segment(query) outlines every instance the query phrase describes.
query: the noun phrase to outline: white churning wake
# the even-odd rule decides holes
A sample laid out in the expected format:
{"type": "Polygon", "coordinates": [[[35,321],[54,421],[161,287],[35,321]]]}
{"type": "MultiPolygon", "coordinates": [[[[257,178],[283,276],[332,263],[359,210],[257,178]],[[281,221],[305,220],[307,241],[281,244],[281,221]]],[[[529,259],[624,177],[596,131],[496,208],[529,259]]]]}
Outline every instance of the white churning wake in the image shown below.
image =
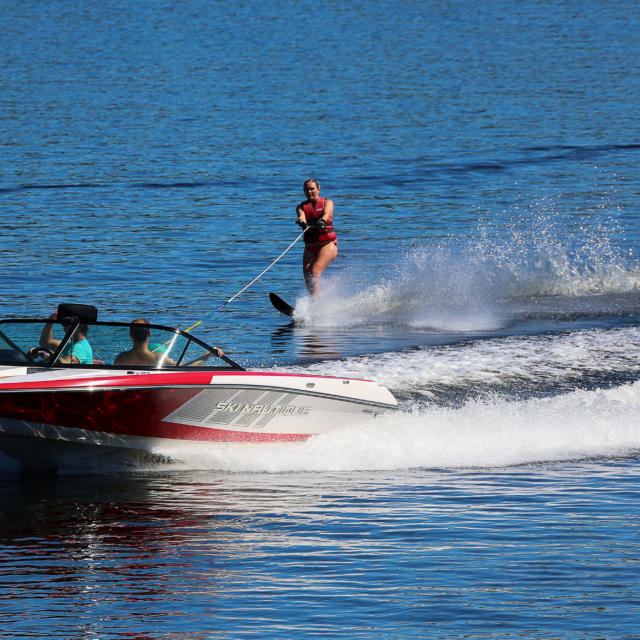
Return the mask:
{"type": "Polygon", "coordinates": [[[503,233],[503,237],[490,236],[485,230],[470,239],[445,238],[432,244],[414,246],[401,255],[390,259],[391,264],[372,281],[370,270],[361,274],[355,265],[338,273],[332,267],[325,273],[321,295],[315,299],[304,296],[296,302],[297,321],[314,326],[346,327],[376,324],[388,324],[440,331],[484,331],[503,327],[517,313],[536,311],[550,314],[571,309],[571,301],[580,298],[581,311],[589,312],[589,298],[597,298],[593,312],[606,313],[611,303],[607,297],[640,293],[640,268],[635,257],[612,245],[604,228],[571,235],[559,229],[545,216],[527,220],[524,230],[514,228],[503,233]]]}
{"type": "Polygon", "coordinates": [[[458,344],[426,347],[403,351],[353,357],[339,360],[288,367],[291,372],[373,379],[400,395],[407,394],[422,396],[428,401],[437,389],[454,387],[461,390],[471,390],[477,386],[500,389],[507,386],[525,388],[540,384],[564,386],[589,374],[603,378],[622,375],[630,377],[640,375],[640,327],[616,327],[618,328],[580,330],[534,336],[516,336],[462,342],[458,344]]]}
{"type": "Polygon", "coordinates": [[[305,443],[214,447],[201,447],[197,453],[185,453],[185,461],[176,468],[253,472],[325,471],[340,470],[397,470],[415,468],[438,468],[499,467],[542,462],[633,455],[640,451],[640,382],[606,390],[576,391],[560,396],[519,401],[498,400],[490,402],[470,401],[460,408],[432,407],[380,417],[360,426],[343,425],[330,432],[310,439],[305,443]]]}

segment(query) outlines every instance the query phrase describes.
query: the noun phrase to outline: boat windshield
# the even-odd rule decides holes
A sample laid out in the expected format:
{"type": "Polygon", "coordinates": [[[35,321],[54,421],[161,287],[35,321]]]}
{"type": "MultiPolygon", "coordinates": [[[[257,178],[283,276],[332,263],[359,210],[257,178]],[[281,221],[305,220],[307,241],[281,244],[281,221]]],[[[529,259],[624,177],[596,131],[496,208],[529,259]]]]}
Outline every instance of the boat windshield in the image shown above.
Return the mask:
{"type": "Polygon", "coordinates": [[[120,368],[167,369],[192,366],[211,368],[228,368],[241,369],[241,367],[225,356],[219,357],[214,349],[190,334],[158,325],[146,325],[112,322],[77,322],[70,326],[56,321],[11,319],[0,321],[0,364],[6,365],[85,366],[115,367],[120,368]]]}

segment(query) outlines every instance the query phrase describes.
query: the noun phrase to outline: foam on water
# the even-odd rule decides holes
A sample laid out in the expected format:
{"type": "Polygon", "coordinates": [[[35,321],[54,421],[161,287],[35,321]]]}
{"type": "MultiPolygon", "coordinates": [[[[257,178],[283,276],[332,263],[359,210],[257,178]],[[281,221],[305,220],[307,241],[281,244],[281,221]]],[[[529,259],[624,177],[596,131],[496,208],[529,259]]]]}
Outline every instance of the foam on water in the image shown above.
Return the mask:
{"type": "Polygon", "coordinates": [[[417,468],[497,467],[563,460],[635,455],[640,449],[640,382],[606,390],[578,391],[551,398],[537,398],[521,402],[499,399],[491,402],[471,401],[460,408],[432,407],[377,418],[364,425],[345,425],[300,444],[203,446],[196,451],[183,451],[185,462],[172,467],[252,472],[324,471],[335,470],[387,470],[417,468]]]}
{"type": "Polygon", "coordinates": [[[604,384],[614,380],[616,376],[633,377],[640,374],[640,363],[636,355],[640,352],[640,327],[620,327],[619,328],[583,330],[532,336],[515,336],[463,342],[454,345],[434,346],[398,352],[361,356],[287,368],[292,372],[374,379],[398,394],[419,394],[427,401],[435,397],[437,391],[473,393],[477,389],[491,389],[518,393],[541,384],[559,389],[582,382],[588,375],[593,382],[599,379],[604,384]]]}
{"type": "MultiPolygon", "coordinates": [[[[314,299],[304,296],[296,302],[296,319],[306,325],[350,327],[375,324],[385,324],[442,331],[485,331],[505,326],[518,313],[531,312],[529,301],[535,301],[537,313],[552,315],[560,311],[567,312],[573,299],[601,296],[595,304],[594,312],[619,311],[608,307],[602,296],[640,293],[640,270],[631,253],[626,254],[609,240],[611,229],[605,225],[575,230],[570,234],[548,214],[539,213],[513,224],[499,235],[489,227],[481,228],[470,240],[448,237],[428,245],[417,244],[400,256],[390,259],[388,267],[373,282],[370,271],[363,273],[356,268],[346,269],[339,273],[326,272],[320,297],[314,299]]],[[[589,313],[588,303],[581,299],[582,310],[589,313]]]]}

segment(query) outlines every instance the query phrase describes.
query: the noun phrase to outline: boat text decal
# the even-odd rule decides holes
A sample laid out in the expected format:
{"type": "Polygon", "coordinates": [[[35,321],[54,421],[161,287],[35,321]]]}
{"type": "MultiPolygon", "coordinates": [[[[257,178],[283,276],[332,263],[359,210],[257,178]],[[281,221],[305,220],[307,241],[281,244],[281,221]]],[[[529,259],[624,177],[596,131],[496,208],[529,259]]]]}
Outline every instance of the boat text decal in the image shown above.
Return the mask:
{"type": "Polygon", "coordinates": [[[216,406],[217,411],[237,413],[267,414],[271,413],[276,414],[302,416],[308,415],[312,409],[307,406],[288,406],[280,404],[273,404],[265,405],[259,404],[237,403],[219,402],[216,406]]]}

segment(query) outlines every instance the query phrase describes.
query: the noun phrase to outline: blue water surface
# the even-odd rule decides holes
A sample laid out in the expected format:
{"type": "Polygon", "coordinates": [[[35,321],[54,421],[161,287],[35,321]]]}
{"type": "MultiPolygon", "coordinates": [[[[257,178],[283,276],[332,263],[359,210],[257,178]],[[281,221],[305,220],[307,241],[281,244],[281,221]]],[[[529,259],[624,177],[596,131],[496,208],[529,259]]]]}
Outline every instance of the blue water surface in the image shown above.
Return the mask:
{"type": "Polygon", "coordinates": [[[94,469],[88,476],[22,477],[8,459],[0,461],[0,626],[10,638],[565,638],[628,638],[638,636],[638,508],[640,284],[638,223],[640,4],[583,0],[455,2],[374,0],[360,5],[329,0],[290,2],[60,2],[5,3],[0,14],[0,261],[0,311],[3,316],[48,315],[62,301],[96,304],[102,320],[140,318],[185,328],[203,319],[196,333],[246,365],[374,378],[395,392],[404,410],[391,420],[360,431],[337,425],[334,433],[298,448],[223,454],[208,450],[176,469],[94,469]],[[308,299],[302,278],[299,241],[241,296],[215,311],[280,256],[299,234],[294,211],[310,175],[335,202],[340,256],[326,271],[319,299],[308,299]],[[298,323],[293,327],[269,305],[270,290],[297,305],[298,323]]]}

